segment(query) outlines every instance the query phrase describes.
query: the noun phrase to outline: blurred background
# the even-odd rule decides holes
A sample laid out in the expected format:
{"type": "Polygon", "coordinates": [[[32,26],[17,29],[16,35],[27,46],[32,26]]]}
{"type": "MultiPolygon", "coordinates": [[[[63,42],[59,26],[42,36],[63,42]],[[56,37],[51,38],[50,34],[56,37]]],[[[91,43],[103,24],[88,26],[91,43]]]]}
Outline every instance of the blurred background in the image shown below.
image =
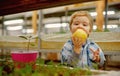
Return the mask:
{"type": "MultiPolygon", "coordinates": [[[[93,34],[96,41],[103,48],[105,48],[104,52],[105,52],[107,60],[110,61],[116,61],[112,63],[109,65],[115,67],[115,69],[120,70],[120,69],[116,68],[116,66],[119,67],[120,67],[119,63],[120,63],[119,59],[120,55],[120,0],[81,0],[75,1],[69,0],[71,1],[65,0],[67,1],[58,0],[58,2],[53,0],[48,0],[41,2],[39,0],[37,5],[37,0],[32,1],[26,0],[18,1],[18,2],[15,0],[8,0],[8,2],[2,1],[0,3],[1,8],[0,9],[0,30],[1,42],[13,39],[13,42],[14,41],[18,41],[13,38],[1,38],[4,36],[9,36],[28,35],[37,35],[44,40],[55,40],[49,44],[53,44],[55,41],[56,40],[59,42],[54,44],[57,46],[52,46],[45,44],[48,42],[41,44],[41,47],[39,47],[38,46],[39,50],[40,50],[42,46],[43,48],[41,49],[50,50],[52,49],[48,47],[53,47],[56,51],[56,48],[61,48],[63,44],[60,44],[59,41],[62,41],[63,38],[63,43],[70,37],[66,37],[70,34],[69,25],[70,17],[73,12],[81,10],[86,10],[90,13],[94,20],[93,31],[94,32],[102,32],[101,34],[93,34]],[[103,42],[105,42],[106,41],[111,43],[106,43],[100,44],[103,42]],[[97,38],[100,36],[99,35],[104,36],[101,38],[97,38]],[[23,7],[19,7],[23,5],[26,5],[23,7]],[[106,34],[102,33],[104,32],[108,32],[106,34]],[[21,4],[18,3],[21,2],[21,4]],[[34,9],[32,8],[35,7],[34,9]],[[108,33],[111,32],[113,33],[108,33]],[[105,44],[107,45],[102,45],[105,44]],[[115,48],[115,52],[114,50],[115,48]],[[106,51],[107,49],[107,53],[106,51]]],[[[39,55],[43,58],[53,60],[59,60],[59,53],[42,53],[44,50],[39,52],[42,54],[39,55]]],[[[3,44],[1,43],[0,51],[3,52],[6,48],[3,49],[3,44]]],[[[39,46],[40,46],[40,43],[36,44],[39,46]]],[[[11,47],[9,47],[6,49],[12,51],[9,49],[7,49],[11,47]]],[[[8,46],[7,44],[6,47],[8,46]]]]}
{"type": "Polygon", "coordinates": [[[105,0],[101,1],[95,1],[83,2],[72,4],[60,6],[50,7],[52,8],[47,8],[24,12],[12,14],[4,15],[0,16],[0,35],[10,35],[27,34],[38,33],[38,25],[41,24],[40,32],[45,34],[61,32],[68,32],[69,30],[68,26],[69,26],[70,15],[74,12],[80,10],[85,10],[89,11],[89,12],[92,16],[94,20],[94,24],[93,29],[96,30],[98,28],[99,31],[102,31],[107,28],[110,31],[120,32],[120,28],[119,30],[120,24],[120,1],[118,0],[108,0],[107,2],[107,6],[105,6],[105,0]],[[105,22],[105,10],[107,10],[107,22],[105,22]],[[103,12],[103,17],[100,15],[97,15],[97,11],[100,14],[103,12]],[[40,16],[39,18],[39,14],[42,14],[41,18],[40,16]],[[97,19],[96,21],[97,17],[99,17],[98,20],[97,19]],[[42,20],[40,24],[40,19],[42,20]],[[105,24],[105,23],[107,23],[106,27],[105,24]],[[98,26],[100,27],[97,27],[98,26]]]}

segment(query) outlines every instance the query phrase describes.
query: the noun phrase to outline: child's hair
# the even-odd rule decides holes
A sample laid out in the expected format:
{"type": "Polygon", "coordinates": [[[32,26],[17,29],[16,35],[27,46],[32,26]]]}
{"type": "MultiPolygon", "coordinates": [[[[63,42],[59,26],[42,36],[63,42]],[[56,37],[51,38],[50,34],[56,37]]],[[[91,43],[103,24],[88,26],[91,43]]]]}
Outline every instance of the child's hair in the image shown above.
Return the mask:
{"type": "Polygon", "coordinates": [[[69,28],[70,27],[71,30],[71,27],[73,20],[76,16],[86,16],[90,21],[90,27],[91,27],[90,31],[92,31],[93,25],[93,19],[91,15],[86,11],[78,11],[74,13],[73,13],[71,17],[70,24],[69,28]]]}

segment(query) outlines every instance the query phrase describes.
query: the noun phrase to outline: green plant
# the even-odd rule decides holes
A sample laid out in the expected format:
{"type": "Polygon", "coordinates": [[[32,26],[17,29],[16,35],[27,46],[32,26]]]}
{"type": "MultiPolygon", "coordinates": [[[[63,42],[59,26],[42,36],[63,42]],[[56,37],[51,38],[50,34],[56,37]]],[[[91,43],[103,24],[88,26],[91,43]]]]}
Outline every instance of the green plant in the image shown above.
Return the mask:
{"type": "Polygon", "coordinates": [[[12,73],[12,72],[14,68],[12,63],[11,63],[7,60],[3,61],[0,61],[0,76],[6,76],[11,73],[12,73]]]}
{"type": "Polygon", "coordinates": [[[110,30],[108,29],[104,29],[104,32],[110,32],[110,30]]]}
{"type": "Polygon", "coordinates": [[[30,43],[31,41],[31,39],[35,39],[39,37],[37,36],[27,35],[29,36],[18,36],[27,40],[28,40],[27,49],[28,52],[31,44],[31,46],[33,46],[35,45],[30,43]]]}
{"type": "Polygon", "coordinates": [[[102,31],[98,29],[97,29],[92,32],[110,32],[110,30],[109,29],[105,29],[102,31]]]}
{"type": "Polygon", "coordinates": [[[0,76],[2,76],[2,73],[3,67],[0,67],[0,76]]]}
{"type": "MultiPolygon", "coordinates": [[[[3,67],[0,67],[0,76],[4,76],[2,75],[7,76],[85,76],[83,75],[87,76],[90,75],[88,76],[93,75],[97,75],[101,73],[97,72],[92,72],[89,68],[87,69],[83,69],[79,67],[73,67],[75,68],[65,66],[58,62],[58,63],[53,62],[55,61],[49,61],[49,62],[45,64],[45,61],[43,59],[39,58],[38,57],[37,61],[36,65],[37,64],[35,68],[33,70],[32,66],[28,65],[27,65],[23,68],[14,68],[10,73],[6,73],[3,69],[3,67]]],[[[8,63],[4,63],[6,64],[10,67],[14,67],[14,65],[10,65],[14,63],[10,62],[9,61],[9,65],[8,63]]]]}

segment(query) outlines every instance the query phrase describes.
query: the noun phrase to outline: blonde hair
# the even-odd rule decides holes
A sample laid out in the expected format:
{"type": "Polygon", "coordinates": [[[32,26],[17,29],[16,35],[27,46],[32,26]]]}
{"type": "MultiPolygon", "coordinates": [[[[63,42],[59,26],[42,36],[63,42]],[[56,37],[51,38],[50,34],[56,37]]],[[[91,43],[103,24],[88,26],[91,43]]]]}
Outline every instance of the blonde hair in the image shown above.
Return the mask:
{"type": "Polygon", "coordinates": [[[90,27],[91,27],[90,31],[92,31],[93,25],[93,19],[91,15],[86,11],[76,11],[78,12],[74,12],[71,16],[71,18],[69,27],[71,30],[71,27],[73,20],[76,16],[85,16],[89,19],[90,23],[90,27]]]}

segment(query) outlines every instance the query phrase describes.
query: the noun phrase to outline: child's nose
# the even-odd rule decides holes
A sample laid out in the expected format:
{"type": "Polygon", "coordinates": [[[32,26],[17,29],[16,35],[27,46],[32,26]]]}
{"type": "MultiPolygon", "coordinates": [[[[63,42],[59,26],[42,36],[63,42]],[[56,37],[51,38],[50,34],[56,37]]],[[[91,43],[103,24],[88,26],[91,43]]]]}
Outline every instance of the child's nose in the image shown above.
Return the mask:
{"type": "Polygon", "coordinates": [[[83,28],[83,24],[82,23],[78,25],[78,28],[83,28]]]}

